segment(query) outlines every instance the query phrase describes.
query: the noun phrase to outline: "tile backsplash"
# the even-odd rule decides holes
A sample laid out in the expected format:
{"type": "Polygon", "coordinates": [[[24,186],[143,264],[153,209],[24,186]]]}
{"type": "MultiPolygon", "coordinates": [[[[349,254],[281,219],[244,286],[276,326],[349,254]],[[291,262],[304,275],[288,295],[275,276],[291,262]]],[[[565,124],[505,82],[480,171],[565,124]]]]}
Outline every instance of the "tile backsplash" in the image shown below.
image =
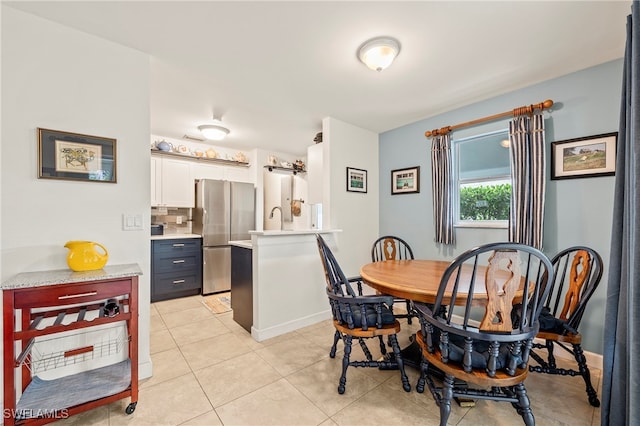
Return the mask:
{"type": "Polygon", "coordinates": [[[192,209],[189,208],[153,207],[151,209],[151,224],[164,224],[164,234],[188,234],[192,232],[192,209]]]}

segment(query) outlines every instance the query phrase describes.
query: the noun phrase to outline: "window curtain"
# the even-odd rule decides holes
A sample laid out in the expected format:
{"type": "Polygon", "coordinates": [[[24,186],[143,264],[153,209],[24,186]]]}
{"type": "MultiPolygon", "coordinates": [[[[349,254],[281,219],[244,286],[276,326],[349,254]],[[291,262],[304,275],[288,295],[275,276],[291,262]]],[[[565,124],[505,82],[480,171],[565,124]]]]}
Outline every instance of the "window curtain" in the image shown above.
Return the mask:
{"type": "Polygon", "coordinates": [[[435,231],[435,242],[443,244],[454,244],[454,225],[452,198],[453,192],[452,166],[450,134],[434,137],[432,141],[431,159],[432,177],[433,208],[435,231]]]}
{"type": "Polygon", "coordinates": [[[544,121],[542,111],[530,117],[522,115],[515,117],[509,124],[509,133],[511,148],[511,164],[512,192],[508,233],[510,241],[529,245],[541,249],[542,245],[543,223],[545,191],[545,152],[544,121]]]}
{"type": "Polygon", "coordinates": [[[604,329],[602,402],[601,425],[624,425],[637,424],[640,418],[640,374],[638,357],[640,357],[640,291],[635,291],[640,288],[640,198],[640,174],[638,168],[640,164],[640,84],[640,3],[633,1],[631,13],[627,19],[627,37],[625,53],[619,129],[618,133],[612,231],[604,329]]]}

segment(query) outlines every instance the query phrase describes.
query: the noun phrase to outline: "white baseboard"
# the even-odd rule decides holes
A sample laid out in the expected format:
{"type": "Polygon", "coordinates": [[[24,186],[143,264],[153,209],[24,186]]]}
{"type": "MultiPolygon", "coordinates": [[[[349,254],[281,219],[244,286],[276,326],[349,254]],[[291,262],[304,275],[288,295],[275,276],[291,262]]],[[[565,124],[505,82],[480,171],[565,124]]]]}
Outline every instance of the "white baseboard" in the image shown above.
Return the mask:
{"type": "MultiPolygon", "coordinates": [[[[587,362],[588,367],[602,370],[603,366],[603,355],[587,351],[583,351],[587,362]]],[[[575,359],[572,354],[560,348],[553,352],[555,357],[575,361],[575,359]]],[[[534,339],[534,343],[545,344],[544,340],[540,339],[534,339]]]]}
{"type": "Polygon", "coordinates": [[[139,363],[138,370],[138,376],[139,380],[144,380],[142,379],[150,378],[152,375],[152,363],[153,362],[149,361],[147,362],[139,363]]]}
{"type": "Polygon", "coordinates": [[[252,326],[251,330],[251,334],[254,339],[259,342],[309,326],[320,322],[332,318],[331,312],[328,308],[326,311],[320,312],[306,317],[300,318],[284,323],[262,329],[258,329],[252,326]]]}

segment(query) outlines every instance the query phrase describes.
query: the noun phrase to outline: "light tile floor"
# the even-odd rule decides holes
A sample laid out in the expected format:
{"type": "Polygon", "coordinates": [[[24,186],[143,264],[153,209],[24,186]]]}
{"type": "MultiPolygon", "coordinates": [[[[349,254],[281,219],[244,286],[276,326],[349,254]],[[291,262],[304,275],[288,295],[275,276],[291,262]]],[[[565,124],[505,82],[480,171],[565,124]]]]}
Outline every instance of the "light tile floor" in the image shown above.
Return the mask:
{"type": "MultiPolygon", "coordinates": [[[[60,424],[83,425],[302,425],[437,425],[439,421],[438,409],[427,389],[423,395],[414,391],[419,372],[411,368],[406,369],[413,388],[410,393],[403,392],[398,371],[382,371],[370,368],[350,368],[347,377],[347,390],[343,396],[336,393],[341,367],[341,352],[332,360],[328,354],[334,331],[330,320],[262,342],[257,342],[232,319],[232,313],[212,314],[201,302],[201,296],[196,296],[151,304],[151,352],[154,376],[141,382],[138,406],[132,416],[123,413],[128,401],[124,400],[63,420],[60,424]]],[[[581,378],[544,375],[531,373],[526,383],[537,425],[600,425],[600,410],[589,406],[581,378]]],[[[477,400],[474,408],[462,408],[453,403],[450,425],[506,425],[523,424],[511,404],[477,400]]],[[[401,346],[407,344],[410,334],[417,329],[416,321],[410,327],[403,319],[403,329],[399,338],[401,346]]],[[[600,395],[601,371],[591,369],[593,381],[600,395]]],[[[353,356],[360,350],[355,345],[353,356]]]]}

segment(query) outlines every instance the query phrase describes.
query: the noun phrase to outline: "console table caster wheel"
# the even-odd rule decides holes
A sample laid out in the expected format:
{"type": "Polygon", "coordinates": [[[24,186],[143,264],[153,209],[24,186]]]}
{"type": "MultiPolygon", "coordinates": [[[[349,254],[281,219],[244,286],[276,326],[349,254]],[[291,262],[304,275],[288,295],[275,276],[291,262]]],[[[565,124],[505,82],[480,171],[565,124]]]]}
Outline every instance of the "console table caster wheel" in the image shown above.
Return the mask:
{"type": "Polygon", "coordinates": [[[135,410],[137,403],[138,402],[132,402],[126,407],[125,411],[127,415],[128,415],[132,414],[135,410]]]}

